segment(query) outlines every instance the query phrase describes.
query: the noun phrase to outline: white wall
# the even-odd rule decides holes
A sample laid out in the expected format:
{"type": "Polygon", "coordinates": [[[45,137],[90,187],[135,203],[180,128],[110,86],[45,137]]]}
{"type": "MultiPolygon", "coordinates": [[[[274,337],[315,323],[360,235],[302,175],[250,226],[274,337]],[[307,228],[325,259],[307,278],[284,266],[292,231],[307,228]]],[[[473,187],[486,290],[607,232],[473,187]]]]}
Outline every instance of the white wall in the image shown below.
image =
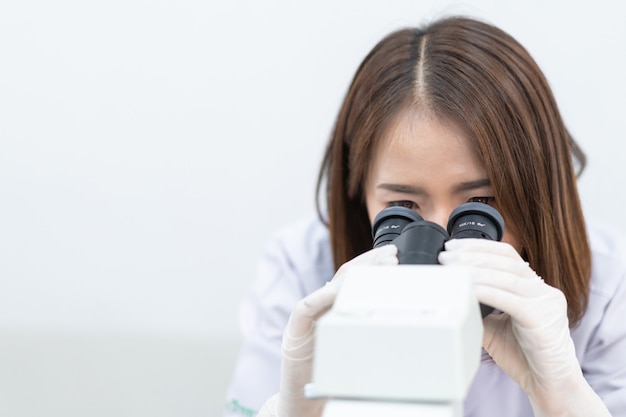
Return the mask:
{"type": "Polygon", "coordinates": [[[626,113],[626,6],[620,1],[389,1],[366,0],[301,2],[281,1],[212,2],[187,0],[116,0],[101,2],[29,0],[0,3],[0,414],[10,416],[142,416],[218,415],[240,339],[237,330],[237,303],[252,278],[262,244],[275,228],[312,210],[317,166],[334,117],[354,70],[367,51],[388,31],[444,14],[461,13],[483,17],[515,35],[535,56],[553,86],[568,125],[590,157],[589,167],[580,184],[586,213],[626,232],[621,216],[626,205],[623,118],[626,113]]]}

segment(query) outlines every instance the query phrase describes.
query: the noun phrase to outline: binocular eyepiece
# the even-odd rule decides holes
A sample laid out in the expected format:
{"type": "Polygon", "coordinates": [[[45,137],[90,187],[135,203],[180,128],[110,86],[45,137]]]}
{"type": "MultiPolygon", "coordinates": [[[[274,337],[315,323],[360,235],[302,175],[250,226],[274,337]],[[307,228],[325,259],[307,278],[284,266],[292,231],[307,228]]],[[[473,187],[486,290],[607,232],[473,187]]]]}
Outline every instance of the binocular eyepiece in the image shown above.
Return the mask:
{"type": "MultiPolygon", "coordinates": [[[[494,208],[484,203],[470,202],[461,205],[454,209],[448,219],[447,230],[436,223],[424,220],[418,213],[406,207],[394,206],[383,209],[376,217],[372,228],[373,248],[392,243],[398,247],[399,264],[438,264],[438,255],[444,248],[446,240],[462,238],[480,238],[501,241],[504,231],[504,221],[500,213],[494,208]]],[[[480,304],[482,318],[492,312],[494,308],[480,304]]]]}

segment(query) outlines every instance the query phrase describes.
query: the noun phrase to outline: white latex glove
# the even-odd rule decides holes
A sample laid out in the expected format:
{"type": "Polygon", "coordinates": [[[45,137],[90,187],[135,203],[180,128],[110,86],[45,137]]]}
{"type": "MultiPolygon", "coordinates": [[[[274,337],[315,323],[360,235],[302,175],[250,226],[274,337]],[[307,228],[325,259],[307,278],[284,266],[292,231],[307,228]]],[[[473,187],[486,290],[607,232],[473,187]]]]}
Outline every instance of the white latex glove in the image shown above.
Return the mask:
{"type": "Polygon", "coordinates": [[[446,243],[445,250],[440,253],[439,260],[442,265],[471,266],[477,300],[499,310],[504,314],[491,314],[484,319],[484,331],[483,346],[498,366],[517,382],[528,395],[536,416],[611,416],[605,406],[585,380],[575,354],[575,347],[570,335],[567,313],[567,304],[564,294],[559,290],[546,284],[510,244],[482,239],[452,239],[446,243]]]}
{"type": "Polygon", "coordinates": [[[280,391],[266,402],[257,417],[314,417],[321,416],[326,400],[309,400],[304,396],[304,386],[311,381],[312,363],[314,349],[315,321],[330,309],[336,297],[340,282],[347,269],[354,265],[389,265],[398,264],[396,245],[387,245],[365,252],[341,266],[330,282],[299,301],[291,315],[283,335],[280,391]]]}

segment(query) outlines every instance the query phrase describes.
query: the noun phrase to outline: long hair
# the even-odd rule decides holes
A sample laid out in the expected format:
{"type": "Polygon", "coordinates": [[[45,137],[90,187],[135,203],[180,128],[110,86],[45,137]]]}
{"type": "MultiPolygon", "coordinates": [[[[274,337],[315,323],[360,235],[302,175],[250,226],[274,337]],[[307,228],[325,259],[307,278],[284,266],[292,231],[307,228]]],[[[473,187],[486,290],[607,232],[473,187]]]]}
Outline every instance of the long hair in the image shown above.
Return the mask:
{"type": "Polygon", "coordinates": [[[358,68],[340,110],[319,171],[317,190],[319,211],[324,196],[335,268],[372,247],[371,228],[364,199],[364,182],[373,157],[373,147],[383,135],[389,120],[405,106],[421,107],[454,124],[463,132],[482,163],[493,188],[496,201],[509,229],[521,245],[525,259],[547,283],[563,291],[567,299],[570,323],[577,323],[587,306],[591,265],[591,256],[575,179],[585,166],[585,156],[565,127],[552,92],[542,72],[527,51],[512,37],[493,25],[463,17],[452,17],[437,21],[421,28],[407,28],[389,34],[374,47],[358,68]]]}

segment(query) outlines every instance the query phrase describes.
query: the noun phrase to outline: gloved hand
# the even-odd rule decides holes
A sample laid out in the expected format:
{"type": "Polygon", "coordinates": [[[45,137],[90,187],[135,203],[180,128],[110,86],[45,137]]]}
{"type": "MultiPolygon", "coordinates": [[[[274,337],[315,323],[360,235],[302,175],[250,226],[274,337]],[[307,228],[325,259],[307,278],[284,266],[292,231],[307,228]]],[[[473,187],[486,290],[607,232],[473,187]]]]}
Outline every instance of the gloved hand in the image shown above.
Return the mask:
{"type": "Polygon", "coordinates": [[[315,321],[330,309],[335,299],[342,277],[347,269],[354,265],[389,265],[398,264],[397,253],[397,247],[392,244],[373,249],[358,256],[341,266],[334,276],[332,280],[323,287],[310,294],[298,302],[290,317],[283,335],[280,391],[266,402],[257,417],[312,417],[321,415],[325,404],[325,400],[308,400],[304,394],[304,386],[311,381],[312,363],[314,349],[315,321]]]}
{"type": "Polygon", "coordinates": [[[528,396],[536,416],[611,416],[605,406],[585,380],[575,354],[574,344],[570,336],[567,314],[567,303],[562,291],[546,284],[509,244],[482,239],[453,239],[445,243],[445,250],[438,255],[440,264],[471,267],[476,295],[479,301],[503,312],[503,314],[492,314],[483,319],[484,329],[483,347],[499,367],[521,386],[528,396]]]}

